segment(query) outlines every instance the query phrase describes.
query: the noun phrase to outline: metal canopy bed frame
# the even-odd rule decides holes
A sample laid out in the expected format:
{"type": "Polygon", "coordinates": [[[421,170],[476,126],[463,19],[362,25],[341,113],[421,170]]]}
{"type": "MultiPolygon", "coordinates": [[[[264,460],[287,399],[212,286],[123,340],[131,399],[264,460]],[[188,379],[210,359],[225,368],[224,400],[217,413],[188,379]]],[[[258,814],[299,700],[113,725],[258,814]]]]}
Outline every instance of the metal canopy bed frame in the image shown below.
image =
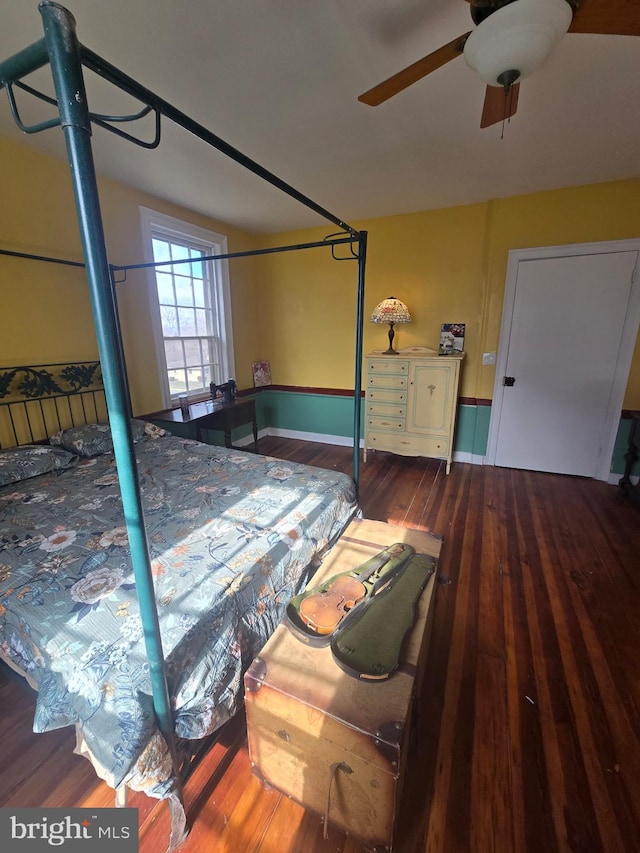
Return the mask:
{"type": "MultiPolygon", "coordinates": [[[[51,0],[42,0],[39,5],[45,36],[0,64],[0,89],[5,88],[14,120],[25,133],[36,133],[58,125],[63,129],[73,188],[106,398],[106,403],[128,535],[150,673],[153,706],[159,727],[176,761],[175,736],[143,514],[130,419],[131,409],[115,296],[116,274],[157,264],[112,265],[108,262],[91,142],[91,123],[95,124],[145,148],[155,148],[160,142],[162,116],[169,119],[341,229],[320,241],[260,250],[215,255],[205,261],[329,246],[335,260],[357,260],[357,276],[353,440],[353,480],[358,490],[363,315],[367,232],[353,228],[80,43],[77,38],[74,17],[67,9],[51,0]],[[86,67],[145,105],[138,114],[127,116],[104,116],[89,112],[82,67],[86,67]],[[14,95],[14,87],[58,107],[58,117],[27,128],[21,121],[14,95]],[[151,112],[155,114],[155,138],[150,142],[142,141],[114,125],[142,118],[151,112]],[[21,78],[49,64],[56,93],[55,100],[21,82],[21,78]],[[348,246],[348,257],[338,257],[336,249],[340,245],[348,246]]],[[[0,249],[2,254],[42,261],[84,266],[76,262],[0,249]]]]}

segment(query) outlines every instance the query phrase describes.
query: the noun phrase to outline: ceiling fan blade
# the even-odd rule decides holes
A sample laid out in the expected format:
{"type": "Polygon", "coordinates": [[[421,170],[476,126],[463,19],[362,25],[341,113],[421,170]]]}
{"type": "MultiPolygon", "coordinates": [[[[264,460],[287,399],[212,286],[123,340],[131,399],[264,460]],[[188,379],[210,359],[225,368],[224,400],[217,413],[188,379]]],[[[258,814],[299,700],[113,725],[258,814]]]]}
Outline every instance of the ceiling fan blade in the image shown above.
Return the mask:
{"type": "Polygon", "coordinates": [[[470,33],[466,33],[421,59],[364,93],[358,97],[359,101],[371,106],[377,106],[398,93],[462,54],[465,43],[470,33]]]}
{"type": "Polygon", "coordinates": [[[574,14],[572,22],[569,28],[569,32],[576,33],[603,34],[640,36],[640,11],[636,0],[582,0],[578,9],[574,14]]]}
{"type": "Polygon", "coordinates": [[[507,92],[502,88],[487,85],[480,127],[485,128],[510,118],[516,113],[518,101],[520,84],[516,82],[509,87],[507,92]]]}

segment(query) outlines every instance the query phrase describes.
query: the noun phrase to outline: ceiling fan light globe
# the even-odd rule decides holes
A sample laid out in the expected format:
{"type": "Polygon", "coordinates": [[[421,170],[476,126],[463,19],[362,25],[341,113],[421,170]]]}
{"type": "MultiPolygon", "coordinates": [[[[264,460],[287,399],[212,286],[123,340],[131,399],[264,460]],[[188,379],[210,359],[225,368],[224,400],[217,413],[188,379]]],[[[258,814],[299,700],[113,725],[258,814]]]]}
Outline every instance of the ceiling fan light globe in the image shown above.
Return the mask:
{"type": "Polygon", "coordinates": [[[522,80],[542,66],[571,24],[573,13],[567,0],[514,0],[514,2],[497,10],[482,22],[470,35],[464,47],[465,62],[489,85],[500,86],[499,77],[506,71],[519,71],[518,80],[522,80]]]}

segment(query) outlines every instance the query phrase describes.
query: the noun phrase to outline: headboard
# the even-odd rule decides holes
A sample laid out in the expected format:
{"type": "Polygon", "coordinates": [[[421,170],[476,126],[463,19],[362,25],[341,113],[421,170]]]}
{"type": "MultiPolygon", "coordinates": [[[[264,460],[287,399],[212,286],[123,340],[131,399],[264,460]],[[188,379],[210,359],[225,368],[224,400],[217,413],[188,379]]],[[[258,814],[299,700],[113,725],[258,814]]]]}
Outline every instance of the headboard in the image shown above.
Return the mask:
{"type": "Polygon", "coordinates": [[[22,444],[44,442],[53,434],[62,429],[88,423],[106,422],[107,414],[101,367],[99,361],[0,367],[0,446],[5,448],[22,444]]]}

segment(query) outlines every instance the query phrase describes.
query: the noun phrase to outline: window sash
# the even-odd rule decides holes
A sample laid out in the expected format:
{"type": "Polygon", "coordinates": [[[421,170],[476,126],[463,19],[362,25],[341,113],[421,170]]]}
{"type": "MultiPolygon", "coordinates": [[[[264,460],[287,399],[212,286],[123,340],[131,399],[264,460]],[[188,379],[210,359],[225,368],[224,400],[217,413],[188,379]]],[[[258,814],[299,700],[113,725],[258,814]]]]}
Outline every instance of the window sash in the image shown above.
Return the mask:
{"type": "Polygon", "coordinates": [[[168,262],[164,265],[148,269],[148,279],[157,357],[165,405],[171,405],[181,392],[201,396],[208,394],[209,382],[220,383],[234,372],[228,267],[226,260],[201,261],[203,257],[227,253],[226,238],[141,207],[143,230],[146,236],[147,254],[151,263],[168,262]],[[167,263],[180,260],[184,263],[167,263]]]}

